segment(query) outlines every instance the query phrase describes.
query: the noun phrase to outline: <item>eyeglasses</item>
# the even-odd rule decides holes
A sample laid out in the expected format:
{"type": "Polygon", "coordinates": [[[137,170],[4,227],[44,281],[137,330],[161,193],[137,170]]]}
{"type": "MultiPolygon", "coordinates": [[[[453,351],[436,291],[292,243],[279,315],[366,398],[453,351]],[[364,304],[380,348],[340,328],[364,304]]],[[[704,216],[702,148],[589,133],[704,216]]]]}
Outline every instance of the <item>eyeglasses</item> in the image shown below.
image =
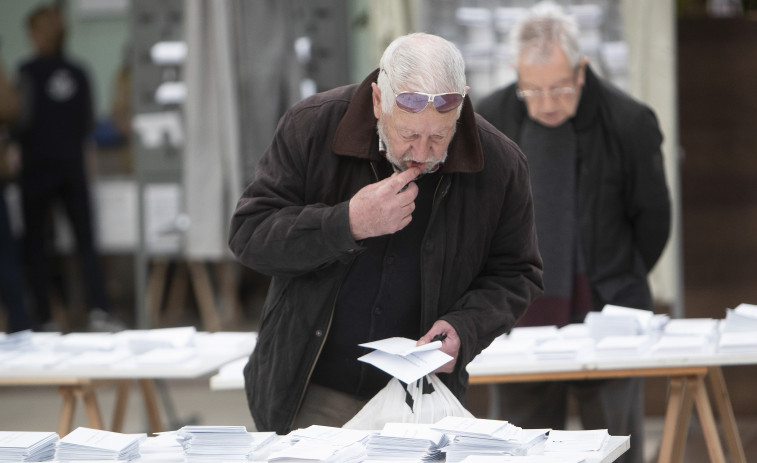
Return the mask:
{"type": "Polygon", "coordinates": [[[449,93],[431,94],[420,92],[405,92],[397,93],[389,83],[395,96],[395,101],[398,107],[404,111],[411,113],[416,113],[420,112],[426,108],[431,102],[439,113],[445,113],[457,108],[463,101],[465,97],[465,93],[453,92],[449,93]]]}
{"type": "Polygon", "coordinates": [[[540,99],[545,96],[554,99],[575,94],[577,90],[573,87],[560,87],[556,88],[552,88],[548,90],[525,90],[517,89],[516,93],[519,99],[540,99]]]}

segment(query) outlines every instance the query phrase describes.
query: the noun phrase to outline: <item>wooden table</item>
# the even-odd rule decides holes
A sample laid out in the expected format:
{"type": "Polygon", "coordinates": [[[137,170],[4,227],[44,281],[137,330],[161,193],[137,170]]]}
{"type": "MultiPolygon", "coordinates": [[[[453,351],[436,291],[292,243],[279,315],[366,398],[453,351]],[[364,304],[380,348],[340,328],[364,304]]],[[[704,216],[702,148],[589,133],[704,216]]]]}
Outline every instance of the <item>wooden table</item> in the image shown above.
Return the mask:
{"type": "Polygon", "coordinates": [[[695,406],[699,417],[711,462],[722,463],[726,461],[710,400],[712,396],[719,417],[729,454],[734,462],[747,463],[721,367],[729,365],[744,365],[757,363],[757,353],[743,354],[730,354],[704,353],[706,354],[656,356],[648,355],[632,358],[600,358],[592,356],[577,360],[539,361],[532,359],[489,358],[482,362],[475,361],[468,365],[471,384],[490,384],[511,382],[575,380],[624,378],[669,377],[669,395],[658,463],[678,463],[682,461],[692,411],[695,406]],[[711,390],[708,395],[707,382],[711,390]]]}
{"type": "Polygon", "coordinates": [[[216,372],[222,365],[239,358],[248,356],[254,345],[254,333],[217,332],[213,333],[197,333],[196,344],[196,355],[183,362],[159,365],[141,365],[128,358],[108,367],[62,365],[42,368],[32,366],[21,368],[7,368],[0,363],[0,386],[57,386],[62,400],[57,433],[62,437],[71,432],[77,403],[82,401],[90,428],[105,429],[97,397],[97,390],[109,384],[117,387],[116,402],[111,420],[111,430],[121,432],[127,407],[130,388],[135,383],[140,386],[151,432],[164,431],[155,388],[155,381],[166,379],[194,379],[216,372]]]}

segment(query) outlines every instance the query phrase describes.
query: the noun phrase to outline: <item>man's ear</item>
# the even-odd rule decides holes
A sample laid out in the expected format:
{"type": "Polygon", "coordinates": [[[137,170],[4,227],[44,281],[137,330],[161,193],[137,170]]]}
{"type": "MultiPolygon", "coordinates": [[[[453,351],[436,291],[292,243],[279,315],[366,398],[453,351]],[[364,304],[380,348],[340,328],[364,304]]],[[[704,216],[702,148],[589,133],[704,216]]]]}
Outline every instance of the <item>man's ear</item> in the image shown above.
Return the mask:
{"type": "Polygon", "coordinates": [[[372,89],[372,96],[374,115],[378,120],[382,114],[381,99],[381,91],[376,83],[371,83],[372,89]]]}

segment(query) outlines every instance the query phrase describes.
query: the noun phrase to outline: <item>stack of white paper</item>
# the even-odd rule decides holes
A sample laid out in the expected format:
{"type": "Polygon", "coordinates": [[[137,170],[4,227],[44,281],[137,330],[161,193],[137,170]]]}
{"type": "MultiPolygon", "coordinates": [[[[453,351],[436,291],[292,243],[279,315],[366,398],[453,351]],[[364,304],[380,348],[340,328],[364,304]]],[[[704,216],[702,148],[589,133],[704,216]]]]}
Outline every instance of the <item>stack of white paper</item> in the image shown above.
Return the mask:
{"type": "Polygon", "coordinates": [[[286,446],[302,441],[312,441],[318,443],[331,443],[342,446],[347,446],[356,443],[365,444],[376,431],[359,430],[318,425],[312,425],[306,428],[301,428],[291,432],[281,441],[281,445],[286,446]]]}
{"type": "Polygon", "coordinates": [[[552,324],[548,326],[520,327],[513,328],[508,335],[508,339],[519,340],[531,340],[538,344],[544,341],[556,338],[558,333],[558,328],[552,324]]]}
{"type": "Polygon", "coordinates": [[[573,338],[571,339],[555,339],[543,342],[534,348],[534,354],[537,360],[563,360],[580,358],[593,350],[594,342],[592,338],[573,338]]]}
{"type": "Polygon", "coordinates": [[[461,463],[584,463],[586,459],[582,456],[564,455],[537,455],[515,456],[507,456],[471,455],[464,459],[461,463]]]}
{"type": "Polygon", "coordinates": [[[559,452],[563,453],[576,452],[587,452],[598,451],[608,442],[610,437],[607,429],[600,429],[596,430],[578,430],[574,431],[554,430],[550,431],[549,436],[544,447],[544,452],[559,452]]]}
{"type": "Polygon", "coordinates": [[[725,319],[722,323],[722,332],[747,332],[757,331],[757,305],[742,303],[734,309],[727,309],[725,319]]]}
{"type": "Polygon", "coordinates": [[[711,318],[686,318],[684,319],[672,319],[666,324],[663,331],[663,335],[678,336],[698,336],[706,338],[711,341],[717,337],[719,329],[719,320],[711,318]]]}
{"type": "Polygon", "coordinates": [[[193,346],[196,333],[196,328],[192,326],[188,327],[182,327],[144,330],[127,330],[117,333],[116,337],[134,353],[139,354],[158,348],[183,348],[193,346]]]}
{"type": "Polygon", "coordinates": [[[116,345],[116,338],[110,333],[94,333],[76,332],[63,335],[59,339],[57,343],[56,350],[66,352],[74,352],[109,351],[115,349],[116,345]]]}
{"type": "Polygon", "coordinates": [[[481,364],[490,363],[498,363],[509,360],[520,361],[525,357],[530,357],[536,344],[535,340],[526,338],[521,339],[505,337],[500,337],[496,338],[493,342],[474,358],[473,362],[481,364]]]}
{"type": "Polygon", "coordinates": [[[137,364],[143,366],[149,366],[172,365],[183,364],[197,360],[198,356],[197,349],[190,347],[184,348],[156,348],[138,355],[133,359],[137,364]]]}
{"type": "Polygon", "coordinates": [[[340,445],[322,442],[318,443],[310,440],[304,440],[298,442],[293,445],[271,453],[268,458],[268,462],[295,463],[358,463],[365,460],[367,453],[364,445],[359,443],[355,443],[344,446],[340,445]]]}
{"type": "Polygon", "coordinates": [[[587,325],[583,323],[573,323],[564,326],[559,329],[559,336],[564,339],[585,338],[592,336],[587,325]]]}
{"type": "Polygon", "coordinates": [[[526,455],[529,449],[544,439],[549,429],[538,429],[524,430],[505,421],[472,418],[446,417],[431,426],[432,428],[453,436],[450,443],[442,449],[446,454],[446,462],[451,463],[459,462],[471,455],[526,455]]]}
{"type": "MultiPolygon", "coordinates": [[[[621,310],[615,306],[607,306],[600,312],[589,312],[586,316],[584,322],[587,326],[591,336],[598,340],[608,336],[629,336],[645,334],[648,320],[643,321],[638,313],[633,309],[621,310]]],[[[649,311],[637,311],[647,313],[650,318],[653,314],[649,311]]]]}
{"type": "Polygon", "coordinates": [[[711,341],[708,337],[693,335],[663,335],[651,348],[652,355],[667,356],[675,356],[697,354],[705,353],[710,351],[712,347],[711,341]]]}
{"type": "Polygon", "coordinates": [[[314,425],[303,429],[297,429],[278,441],[270,450],[268,462],[305,463],[316,463],[320,462],[333,463],[348,463],[364,461],[367,457],[366,444],[373,432],[369,431],[348,429],[314,425]]]}
{"type": "Polygon", "coordinates": [[[624,357],[641,355],[650,349],[651,339],[649,335],[638,335],[636,336],[610,336],[602,339],[595,345],[595,352],[598,357],[624,357]]]}
{"type": "Polygon", "coordinates": [[[176,438],[183,448],[188,463],[197,462],[236,461],[245,461],[266,452],[268,446],[273,440],[275,436],[274,432],[256,433],[249,433],[244,426],[185,426],[177,431],[176,438]]]}
{"type": "Polygon", "coordinates": [[[718,351],[722,353],[738,353],[757,352],[757,331],[729,331],[721,333],[718,343],[718,351]]]}
{"type": "Polygon", "coordinates": [[[159,433],[153,437],[149,437],[143,440],[140,445],[140,463],[152,462],[169,463],[184,463],[185,459],[184,450],[177,438],[177,431],[168,431],[159,433]]]}
{"type": "Polygon", "coordinates": [[[123,349],[116,349],[111,351],[91,351],[83,352],[68,359],[66,363],[68,366],[74,366],[109,367],[132,356],[130,351],[123,349]]]}
{"type": "Polygon", "coordinates": [[[402,423],[387,423],[379,434],[372,435],[367,444],[367,459],[373,460],[433,461],[445,459],[441,450],[447,443],[447,435],[439,431],[431,429],[428,424],[402,423]]]}
{"type": "Polygon", "coordinates": [[[49,460],[53,458],[59,437],[57,433],[53,432],[22,432],[0,431],[0,462],[35,462],[49,460]]]}
{"type": "Polygon", "coordinates": [[[3,365],[6,367],[15,367],[21,369],[29,368],[32,369],[37,368],[54,367],[61,364],[73,354],[66,352],[44,351],[33,351],[31,352],[19,352],[11,358],[4,359],[3,365]]]}
{"type": "Polygon", "coordinates": [[[28,350],[32,348],[33,344],[32,337],[33,339],[33,334],[32,330],[24,330],[12,333],[8,333],[0,332],[0,350],[28,350]]]}
{"type": "Polygon", "coordinates": [[[145,435],[131,435],[80,427],[67,435],[59,441],[55,460],[65,461],[86,460],[133,460],[140,457],[139,446],[142,439],[146,437],[145,435]]]}

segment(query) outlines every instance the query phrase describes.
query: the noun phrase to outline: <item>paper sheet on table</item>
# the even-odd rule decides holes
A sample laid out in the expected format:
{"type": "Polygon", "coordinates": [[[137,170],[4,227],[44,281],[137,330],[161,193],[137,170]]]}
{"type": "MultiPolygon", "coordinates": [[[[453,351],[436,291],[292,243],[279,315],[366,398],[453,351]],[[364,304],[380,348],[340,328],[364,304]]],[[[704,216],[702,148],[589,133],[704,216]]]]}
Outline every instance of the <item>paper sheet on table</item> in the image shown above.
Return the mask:
{"type": "Polygon", "coordinates": [[[454,358],[439,350],[423,351],[404,356],[391,354],[380,350],[376,350],[357,359],[370,364],[371,364],[384,371],[403,382],[410,383],[432,372],[454,358]]]}
{"type": "Polygon", "coordinates": [[[600,450],[609,439],[609,434],[607,429],[598,429],[594,430],[573,430],[569,431],[561,430],[551,430],[544,448],[544,452],[579,452],[596,451],[600,450]]]}

